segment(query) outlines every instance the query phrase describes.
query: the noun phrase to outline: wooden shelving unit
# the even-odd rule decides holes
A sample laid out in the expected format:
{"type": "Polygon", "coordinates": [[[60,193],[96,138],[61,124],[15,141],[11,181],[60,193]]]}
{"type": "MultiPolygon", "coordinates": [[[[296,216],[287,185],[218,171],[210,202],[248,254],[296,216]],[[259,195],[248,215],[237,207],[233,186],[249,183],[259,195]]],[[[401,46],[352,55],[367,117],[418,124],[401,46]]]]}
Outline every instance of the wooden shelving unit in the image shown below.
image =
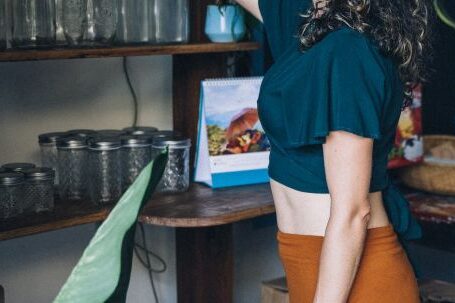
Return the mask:
{"type": "Polygon", "coordinates": [[[186,44],[164,45],[134,46],[127,46],[104,48],[59,49],[41,50],[19,50],[0,52],[0,62],[30,61],[37,60],[72,59],[83,58],[102,58],[113,57],[136,56],[167,55],[172,55],[214,53],[218,53],[240,51],[249,51],[259,49],[260,45],[254,42],[241,42],[237,43],[194,43],[186,44]]]}

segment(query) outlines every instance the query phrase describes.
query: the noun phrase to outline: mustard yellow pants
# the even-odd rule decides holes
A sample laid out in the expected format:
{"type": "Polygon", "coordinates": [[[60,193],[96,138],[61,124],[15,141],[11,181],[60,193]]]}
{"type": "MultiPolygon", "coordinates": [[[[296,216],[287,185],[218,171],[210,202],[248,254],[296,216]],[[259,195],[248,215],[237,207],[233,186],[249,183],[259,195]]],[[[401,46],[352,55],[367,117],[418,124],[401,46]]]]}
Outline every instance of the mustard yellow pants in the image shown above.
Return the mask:
{"type": "MultiPolygon", "coordinates": [[[[359,268],[349,296],[348,303],[420,303],[417,282],[412,268],[406,254],[398,240],[397,236],[391,224],[384,226],[367,229],[367,235],[363,253],[359,268]]],[[[318,274],[320,254],[324,237],[322,236],[284,233],[278,230],[277,235],[279,255],[285,271],[290,299],[290,303],[312,303],[316,289],[318,274]]]]}

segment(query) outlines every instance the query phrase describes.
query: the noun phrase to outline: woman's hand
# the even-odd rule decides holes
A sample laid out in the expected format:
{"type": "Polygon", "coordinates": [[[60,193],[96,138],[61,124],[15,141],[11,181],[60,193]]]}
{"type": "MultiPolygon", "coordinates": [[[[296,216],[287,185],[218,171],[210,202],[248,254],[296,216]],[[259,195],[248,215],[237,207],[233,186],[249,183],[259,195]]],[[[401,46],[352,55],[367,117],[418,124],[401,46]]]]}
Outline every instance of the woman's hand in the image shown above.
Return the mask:
{"type": "MultiPolygon", "coordinates": [[[[235,0],[235,2],[242,6],[244,9],[248,11],[260,21],[262,22],[262,17],[259,9],[258,0],[235,0]]],[[[228,1],[226,0],[216,0],[218,5],[223,4],[224,4],[228,1]]],[[[277,1],[275,0],[267,0],[270,1],[277,1]]]]}
{"type": "Polygon", "coordinates": [[[323,145],[324,162],[327,182],[331,198],[331,205],[330,216],[326,231],[321,254],[318,280],[314,303],[343,303],[347,301],[356,274],[363,250],[370,213],[370,205],[368,197],[371,176],[373,139],[363,137],[344,131],[333,131],[326,137],[326,141],[323,145]]]}

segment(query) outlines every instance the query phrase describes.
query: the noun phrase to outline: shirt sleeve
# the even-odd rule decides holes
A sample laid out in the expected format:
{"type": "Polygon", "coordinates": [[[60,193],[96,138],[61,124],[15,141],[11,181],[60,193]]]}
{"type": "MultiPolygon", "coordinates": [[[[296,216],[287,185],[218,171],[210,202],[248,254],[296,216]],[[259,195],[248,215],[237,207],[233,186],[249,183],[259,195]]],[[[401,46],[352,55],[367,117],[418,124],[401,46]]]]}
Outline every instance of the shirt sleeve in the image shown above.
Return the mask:
{"type": "Polygon", "coordinates": [[[382,126],[382,114],[386,98],[386,79],[384,71],[377,53],[373,51],[364,39],[360,37],[351,37],[346,34],[344,39],[334,39],[318,49],[321,53],[313,63],[312,68],[306,71],[307,75],[299,78],[306,79],[305,83],[298,81],[292,82],[291,86],[282,91],[282,97],[287,101],[284,109],[285,127],[288,143],[292,146],[297,146],[309,144],[323,144],[330,131],[343,130],[364,137],[379,139],[383,137],[382,126]]]}

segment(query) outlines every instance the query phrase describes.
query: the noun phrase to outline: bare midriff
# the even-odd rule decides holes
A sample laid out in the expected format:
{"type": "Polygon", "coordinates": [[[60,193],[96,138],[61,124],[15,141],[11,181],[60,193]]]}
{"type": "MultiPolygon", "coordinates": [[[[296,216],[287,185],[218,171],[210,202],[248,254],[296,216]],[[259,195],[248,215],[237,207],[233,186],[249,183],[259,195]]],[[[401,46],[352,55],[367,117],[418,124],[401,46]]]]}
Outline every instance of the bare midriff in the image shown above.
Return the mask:
{"type": "MultiPolygon", "coordinates": [[[[324,236],[326,227],[330,216],[330,211],[331,199],[329,193],[312,193],[299,191],[284,185],[273,179],[270,179],[270,183],[276,210],[278,228],[282,233],[287,233],[324,236]]],[[[367,228],[379,227],[388,225],[390,221],[384,208],[381,191],[369,193],[369,199],[371,208],[370,213],[370,217],[367,228]]]]}

